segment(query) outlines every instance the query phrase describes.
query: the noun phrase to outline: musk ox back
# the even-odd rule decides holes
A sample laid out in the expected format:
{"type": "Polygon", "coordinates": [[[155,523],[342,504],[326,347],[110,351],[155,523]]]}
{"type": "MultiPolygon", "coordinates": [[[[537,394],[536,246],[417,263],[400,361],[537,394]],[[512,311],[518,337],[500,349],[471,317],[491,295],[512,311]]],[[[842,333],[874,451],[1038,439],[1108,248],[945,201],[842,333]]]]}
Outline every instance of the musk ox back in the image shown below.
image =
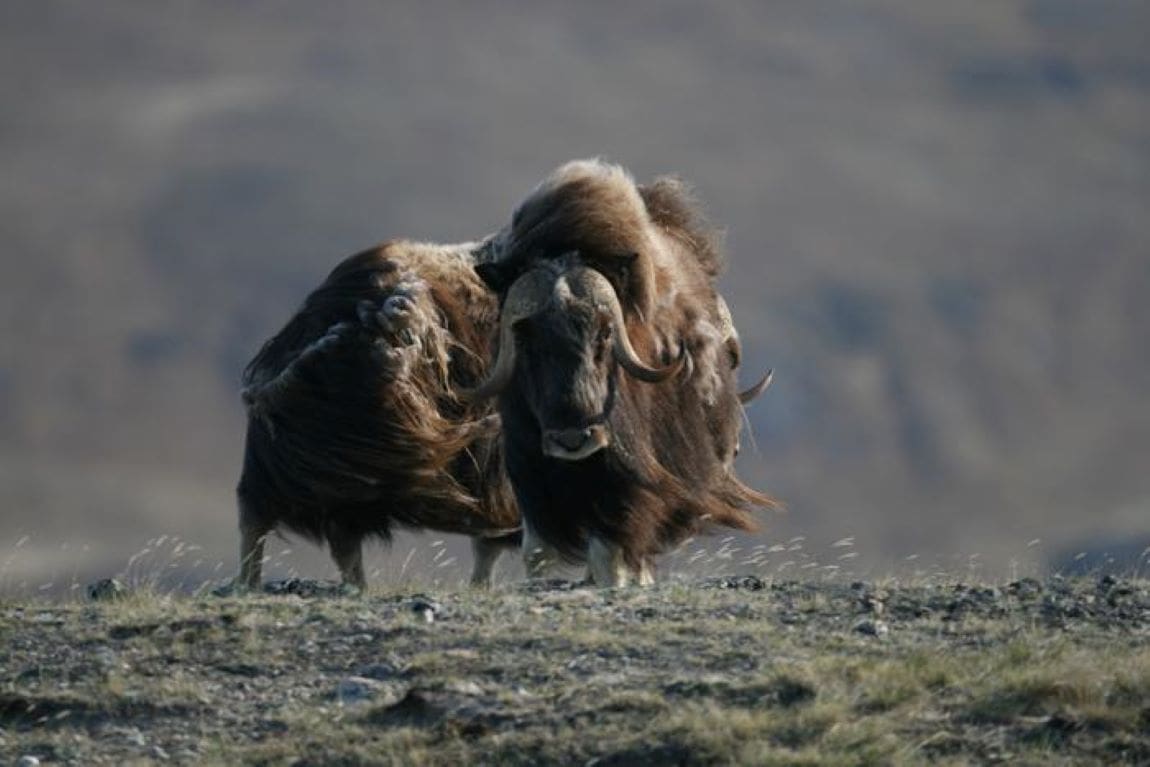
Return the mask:
{"type": "Polygon", "coordinates": [[[238,490],[241,537],[241,570],[235,584],[243,589],[259,587],[264,538],[278,527],[328,545],[347,586],[364,587],[360,542],[371,535],[387,540],[396,526],[472,535],[476,556],[473,582],[487,582],[500,546],[518,542],[519,516],[502,468],[497,419],[492,407],[462,402],[453,392],[475,383],[484,371],[497,318],[497,303],[473,272],[478,245],[445,246],[396,241],[351,257],[339,264],[280,332],[265,344],[245,370],[243,397],[249,411],[244,463],[238,490]]]}
{"type": "Polygon", "coordinates": [[[774,506],[773,500],[741,483],[732,471],[741,420],[741,401],[760,392],[770,377],[740,396],[734,374],[741,354],[729,311],[713,285],[723,266],[715,236],[701,220],[681,183],[667,178],[639,188],[621,168],[593,161],[564,165],[536,189],[492,242],[497,260],[477,267],[484,280],[502,295],[498,357],[488,378],[470,394],[476,399],[499,394],[507,468],[525,520],[525,547],[568,560],[587,560],[594,580],[602,586],[651,581],[651,557],[714,525],[753,529],[752,506],[774,506]]]}

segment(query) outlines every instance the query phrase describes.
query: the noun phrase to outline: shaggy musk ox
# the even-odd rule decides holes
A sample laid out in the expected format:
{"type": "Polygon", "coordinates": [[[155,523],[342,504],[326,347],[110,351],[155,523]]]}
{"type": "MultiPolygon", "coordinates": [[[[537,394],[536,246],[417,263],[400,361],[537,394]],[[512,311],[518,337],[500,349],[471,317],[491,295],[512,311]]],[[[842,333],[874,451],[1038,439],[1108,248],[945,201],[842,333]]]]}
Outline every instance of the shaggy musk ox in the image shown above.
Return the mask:
{"type": "Polygon", "coordinates": [[[507,467],[524,519],[525,548],[529,567],[557,557],[570,561],[587,560],[593,581],[602,586],[650,583],[651,557],[714,525],[753,530],[752,506],[772,507],[775,501],[738,481],[733,472],[743,402],[758,395],[769,383],[769,375],[741,396],[734,380],[741,353],[728,308],[714,287],[722,264],[714,233],[703,223],[681,183],[665,177],[638,187],[621,168],[593,160],[561,166],[522,203],[505,229],[491,242],[496,259],[476,267],[486,283],[502,295],[498,356],[487,379],[467,395],[474,401],[499,394],[507,467]]]}
{"type": "Polygon", "coordinates": [[[346,586],[365,587],[360,543],[371,535],[387,540],[396,526],[471,535],[476,556],[472,583],[486,585],[501,547],[519,543],[519,515],[503,469],[494,408],[461,401],[454,392],[477,382],[485,369],[497,325],[497,302],[473,271],[480,245],[434,245],[396,241],[348,258],[338,265],[283,329],[262,347],[245,371],[243,397],[248,410],[245,456],[238,492],[241,539],[241,570],[233,585],[241,589],[259,588],[265,536],[281,527],[317,542],[327,542],[346,586]]]}

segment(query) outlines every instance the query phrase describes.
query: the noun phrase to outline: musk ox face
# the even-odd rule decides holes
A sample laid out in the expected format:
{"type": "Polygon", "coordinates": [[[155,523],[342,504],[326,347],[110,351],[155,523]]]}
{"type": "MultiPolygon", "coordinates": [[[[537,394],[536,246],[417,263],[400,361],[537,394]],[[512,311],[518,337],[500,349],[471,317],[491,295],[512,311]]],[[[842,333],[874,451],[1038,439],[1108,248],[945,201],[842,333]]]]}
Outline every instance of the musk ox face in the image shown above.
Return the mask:
{"type": "Polygon", "coordinates": [[[624,310],[612,281],[600,271],[584,264],[575,253],[538,265],[517,278],[506,291],[501,318],[499,355],[487,380],[467,395],[476,399],[495,395],[513,386],[540,431],[542,453],[555,459],[580,461],[611,445],[613,437],[610,426],[621,374],[650,383],[665,381],[681,369],[683,356],[665,367],[651,367],[642,361],[632,345],[627,329],[624,310]]]}
{"type": "Polygon", "coordinates": [[[616,366],[610,352],[613,329],[610,312],[587,293],[587,282],[581,272],[558,274],[548,301],[538,313],[520,319],[514,326],[515,344],[520,360],[514,378],[528,408],[540,428],[543,454],[562,460],[582,460],[610,444],[609,419],[615,385],[616,366]]]}

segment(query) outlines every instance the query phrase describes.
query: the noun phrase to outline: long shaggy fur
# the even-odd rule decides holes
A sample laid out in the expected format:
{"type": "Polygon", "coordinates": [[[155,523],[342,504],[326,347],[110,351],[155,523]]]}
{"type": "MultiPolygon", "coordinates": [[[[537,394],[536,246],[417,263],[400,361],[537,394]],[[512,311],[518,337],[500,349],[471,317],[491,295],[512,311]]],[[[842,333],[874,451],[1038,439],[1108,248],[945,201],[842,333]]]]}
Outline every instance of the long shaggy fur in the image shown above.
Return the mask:
{"type": "Polygon", "coordinates": [[[244,372],[244,385],[249,414],[244,466],[239,486],[241,525],[264,531],[281,526],[315,541],[356,541],[372,535],[387,539],[396,525],[483,536],[517,529],[518,513],[502,469],[497,418],[490,407],[465,405],[452,394],[459,387],[473,385],[485,367],[497,311],[496,303],[474,273],[476,245],[443,246],[397,241],[354,255],[338,265],[279,333],[263,346],[244,372]],[[400,307],[393,328],[374,324],[374,308],[400,307]]]}
{"type": "Polygon", "coordinates": [[[688,363],[678,378],[658,386],[637,382],[615,369],[612,380],[614,403],[609,423],[615,440],[608,448],[579,462],[553,460],[540,453],[540,426],[514,385],[501,398],[508,466],[524,516],[534,532],[569,558],[580,559],[592,534],[622,546],[630,566],[716,525],[748,530],[755,528],[752,507],[774,507],[775,500],[740,483],[732,469],[741,416],[735,377],[737,339],[714,283],[724,267],[718,235],[704,220],[682,181],[664,177],[639,187],[622,168],[597,161],[577,161],[558,168],[517,208],[510,224],[491,241],[497,263],[483,273],[490,285],[506,286],[528,269],[573,258],[600,271],[611,280],[624,308],[628,335],[644,359],[668,363],[684,347],[688,363]]]}

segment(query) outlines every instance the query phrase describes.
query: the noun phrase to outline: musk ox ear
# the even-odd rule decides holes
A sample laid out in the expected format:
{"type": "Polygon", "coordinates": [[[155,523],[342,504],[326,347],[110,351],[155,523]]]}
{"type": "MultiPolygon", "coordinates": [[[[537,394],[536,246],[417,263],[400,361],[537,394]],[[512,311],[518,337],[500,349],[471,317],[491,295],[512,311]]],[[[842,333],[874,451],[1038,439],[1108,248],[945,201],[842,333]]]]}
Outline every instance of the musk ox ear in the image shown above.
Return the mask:
{"type": "Polygon", "coordinates": [[[477,264],[474,268],[476,273],[488,288],[497,293],[502,294],[509,288],[515,277],[514,271],[509,265],[493,262],[477,264]]]}

